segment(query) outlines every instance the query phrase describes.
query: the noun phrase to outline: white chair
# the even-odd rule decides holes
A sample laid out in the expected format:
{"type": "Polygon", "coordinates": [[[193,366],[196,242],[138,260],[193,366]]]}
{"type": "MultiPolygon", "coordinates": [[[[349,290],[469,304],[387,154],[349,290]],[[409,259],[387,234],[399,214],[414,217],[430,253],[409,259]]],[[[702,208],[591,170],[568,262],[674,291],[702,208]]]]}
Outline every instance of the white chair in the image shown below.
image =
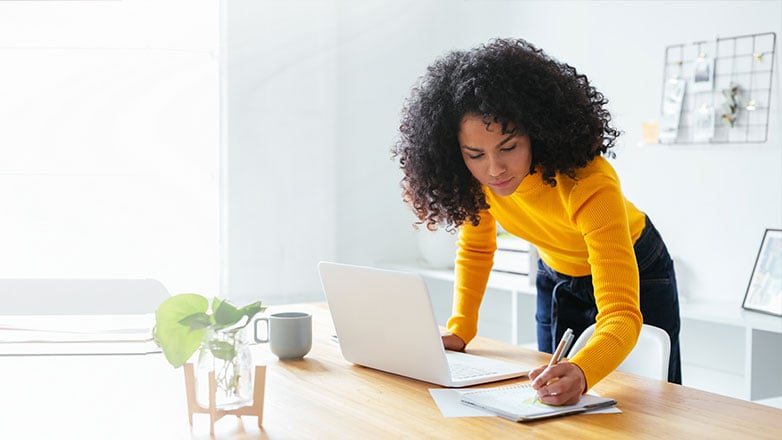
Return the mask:
{"type": "Polygon", "coordinates": [[[0,355],[39,355],[142,354],[160,351],[152,339],[151,331],[154,325],[154,312],[160,303],[170,296],[168,291],[159,281],[152,279],[42,279],[0,279],[0,339],[4,342],[17,342],[0,344],[0,355]]]}
{"type": "MultiPolygon", "coordinates": [[[[643,324],[637,343],[633,349],[617,370],[664,381],[668,380],[668,369],[670,353],[670,338],[664,330],[654,326],[643,324]]],[[[586,345],[587,341],[594,332],[595,324],[591,324],[578,338],[566,357],[571,358],[586,345]]]]}
{"type": "Polygon", "coordinates": [[[43,279],[0,279],[0,315],[83,315],[144,314],[154,312],[159,304],[170,296],[164,285],[155,279],[43,279]]]}

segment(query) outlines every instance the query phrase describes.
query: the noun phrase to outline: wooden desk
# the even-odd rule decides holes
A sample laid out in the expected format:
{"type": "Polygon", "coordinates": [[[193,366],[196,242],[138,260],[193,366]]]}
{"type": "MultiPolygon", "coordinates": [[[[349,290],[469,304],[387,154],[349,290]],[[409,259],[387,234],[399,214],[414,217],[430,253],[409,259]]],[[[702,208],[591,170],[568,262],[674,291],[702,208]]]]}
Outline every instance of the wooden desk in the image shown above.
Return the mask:
{"type": "MultiPolygon", "coordinates": [[[[526,437],[558,439],[589,438],[777,439],[782,438],[782,410],[618,372],[614,373],[595,387],[595,392],[617,399],[623,414],[581,415],[526,424],[513,423],[497,417],[444,418],[427,391],[435,386],[353,365],[343,360],[337,344],[330,340],[334,328],[325,305],[270,306],[269,312],[292,310],[309,311],[314,314],[314,347],[305,360],[281,362],[271,355],[264,344],[253,347],[256,362],[268,365],[264,428],[259,431],[252,417],[241,423],[231,416],[220,420],[215,427],[217,439],[274,438],[445,438],[487,438],[526,437]]],[[[208,416],[197,416],[192,433],[187,422],[183,373],[167,365],[161,355],[138,356],[62,356],[0,357],[0,439],[151,439],[209,438],[208,416]]],[[[545,364],[547,355],[487,339],[472,342],[470,352],[504,359],[545,364]]]]}

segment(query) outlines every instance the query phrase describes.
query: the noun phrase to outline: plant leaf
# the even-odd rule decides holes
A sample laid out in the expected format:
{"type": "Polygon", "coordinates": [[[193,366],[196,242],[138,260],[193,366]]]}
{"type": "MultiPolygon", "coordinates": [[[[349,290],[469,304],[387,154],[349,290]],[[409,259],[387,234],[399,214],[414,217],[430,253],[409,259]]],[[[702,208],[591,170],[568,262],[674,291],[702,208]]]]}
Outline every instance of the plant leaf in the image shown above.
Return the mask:
{"type": "Polygon", "coordinates": [[[195,314],[205,314],[208,309],[209,303],[206,298],[198,294],[179,294],[170,297],[161,303],[156,312],[155,337],[169,363],[176,368],[184,364],[199,347],[204,331],[203,329],[192,330],[189,326],[179,322],[195,314]]]}
{"type": "Polygon", "coordinates": [[[247,305],[239,309],[240,313],[248,318],[247,322],[249,323],[252,318],[257,314],[267,309],[261,305],[261,301],[257,301],[257,302],[247,305]]]}
{"type": "Polygon", "coordinates": [[[236,355],[236,351],[233,345],[227,342],[223,341],[212,341],[209,346],[211,351],[215,357],[227,361],[231,361],[234,357],[236,355]]]}
{"type": "Polygon", "coordinates": [[[221,301],[216,309],[213,310],[214,317],[216,328],[221,328],[230,326],[237,323],[244,315],[234,306],[227,301],[221,301]]]}
{"type": "Polygon", "coordinates": [[[223,300],[222,300],[218,297],[216,296],[212,298],[212,302],[211,309],[213,313],[218,309],[223,300]]]}
{"type": "Polygon", "coordinates": [[[191,315],[187,316],[179,321],[180,324],[189,327],[190,331],[194,331],[196,330],[203,329],[211,325],[211,319],[209,315],[203,312],[199,312],[191,315]]]}

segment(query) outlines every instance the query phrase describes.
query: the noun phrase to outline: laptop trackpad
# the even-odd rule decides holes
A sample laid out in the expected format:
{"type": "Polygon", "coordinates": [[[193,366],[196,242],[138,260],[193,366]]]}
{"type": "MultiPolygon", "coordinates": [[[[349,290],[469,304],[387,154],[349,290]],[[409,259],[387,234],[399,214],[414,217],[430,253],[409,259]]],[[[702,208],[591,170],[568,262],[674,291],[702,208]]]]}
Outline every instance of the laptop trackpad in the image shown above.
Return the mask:
{"type": "Polygon", "coordinates": [[[450,367],[451,375],[454,380],[462,380],[477,377],[491,376],[528,371],[532,368],[528,366],[502,361],[464,353],[451,351],[446,351],[446,356],[450,367]]]}

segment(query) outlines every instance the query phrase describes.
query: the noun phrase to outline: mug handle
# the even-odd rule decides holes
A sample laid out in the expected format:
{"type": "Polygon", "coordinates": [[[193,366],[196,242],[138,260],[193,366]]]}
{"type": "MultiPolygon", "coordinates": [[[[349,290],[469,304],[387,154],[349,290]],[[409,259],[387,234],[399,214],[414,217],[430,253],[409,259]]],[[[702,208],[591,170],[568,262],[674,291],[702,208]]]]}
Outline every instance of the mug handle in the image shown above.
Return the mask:
{"type": "Polygon", "coordinates": [[[254,321],[254,338],[257,343],[269,343],[269,317],[260,317],[254,321]],[[258,325],[259,321],[265,321],[266,327],[266,339],[260,339],[258,335],[258,325]]]}

